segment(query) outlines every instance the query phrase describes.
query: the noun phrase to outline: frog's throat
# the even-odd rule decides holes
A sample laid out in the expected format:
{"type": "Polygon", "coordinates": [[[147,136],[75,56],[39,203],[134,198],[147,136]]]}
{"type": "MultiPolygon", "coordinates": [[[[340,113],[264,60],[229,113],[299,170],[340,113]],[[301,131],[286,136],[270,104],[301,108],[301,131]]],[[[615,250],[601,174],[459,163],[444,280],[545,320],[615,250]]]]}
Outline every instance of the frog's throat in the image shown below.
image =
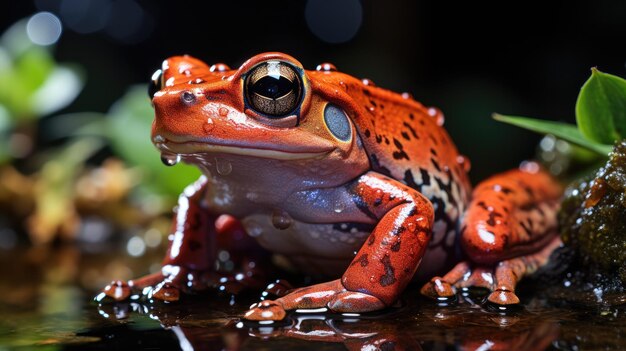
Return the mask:
{"type": "Polygon", "coordinates": [[[328,155],[334,149],[308,152],[289,152],[278,150],[254,148],[247,148],[234,146],[210,144],[198,142],[189,142],[179,143],[170,141],[168,142],[154,142],[155,146],[161,151],[171,153],[183,155],[188,155],[208,153],[216,153],[239,155],[261,158],[284,160],[296,160],[318,158],[328,155]]]}

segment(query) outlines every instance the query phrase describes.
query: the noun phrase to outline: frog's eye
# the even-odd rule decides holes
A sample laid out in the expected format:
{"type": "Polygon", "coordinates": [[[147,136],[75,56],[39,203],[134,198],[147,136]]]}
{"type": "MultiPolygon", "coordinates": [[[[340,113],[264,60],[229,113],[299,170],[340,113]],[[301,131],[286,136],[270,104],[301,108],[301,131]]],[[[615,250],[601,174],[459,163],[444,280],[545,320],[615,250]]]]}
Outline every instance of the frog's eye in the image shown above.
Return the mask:
{"type": "Polygon", "coordinates": [[[256,66],[247,74],[244,87],[245,95],[249,105],[256,111],[261,113],[271,118],[279,118],[286,117],[296,110],[300,102],[302,94],[302,83],[300,75],[292,65],[279,61],[267,61],[256,66]]]}
{"type": "Polygon", "coordinates": [[[157,92],[163,88],[163,78],[162,69],[157,69],[159,70],[155,71],[151,77],[151,80],[148,89],[148,94],[151,99],[155,97],[154,96],[157,92]]]}

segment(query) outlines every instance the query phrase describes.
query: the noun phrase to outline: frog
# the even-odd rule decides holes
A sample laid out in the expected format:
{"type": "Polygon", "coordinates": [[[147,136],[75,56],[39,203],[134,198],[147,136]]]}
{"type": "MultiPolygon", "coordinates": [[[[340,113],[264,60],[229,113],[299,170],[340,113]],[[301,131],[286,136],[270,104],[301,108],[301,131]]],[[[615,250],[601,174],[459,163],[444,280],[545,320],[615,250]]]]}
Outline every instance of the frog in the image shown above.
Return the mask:
{"type": "Polygon", "coordinates": [[[410,282],[419,282],[421,294],[439,301],[451,298],[470,286],[489,290],[487,300],[496,306],[516,306],[521,302],[515,292],[518,282],[546,263],[552,251],[560,245],[556,217],[563,186],[535,161],[523,162],[520,167],[496,174],[472,186],[469,178],[470,160],[459,152],[444,127],[445,118],[440,109],[423,105],[407,93],[397,93],[342,72],[328,62],[308,71],[293,56],[275,51],[254,55],[235,70],[222,63],[209,65],[189,55],[169,57],[153,75],[149,93],[155,114],[150,138],[168,167],[183,162],[195,165],[203,172],[201,178],[186,188],[178,200],[167,251],[160,271],[133,281],[114,281],[102,291],[114,300],[127,300],[133,291],[149,291],[150,298],[170,302],[179,300],[182,291],[201,291],[205,277],[214,273],[215,255],[226,228],[238,228],[286,266],[320,280],[309,286],[287,290],[275,299],[265,299],[251,306],[243,317],[251,321],[282,320],[290,310],[324,308],[337,313],[364,313],[392,307],[410,282]]]}

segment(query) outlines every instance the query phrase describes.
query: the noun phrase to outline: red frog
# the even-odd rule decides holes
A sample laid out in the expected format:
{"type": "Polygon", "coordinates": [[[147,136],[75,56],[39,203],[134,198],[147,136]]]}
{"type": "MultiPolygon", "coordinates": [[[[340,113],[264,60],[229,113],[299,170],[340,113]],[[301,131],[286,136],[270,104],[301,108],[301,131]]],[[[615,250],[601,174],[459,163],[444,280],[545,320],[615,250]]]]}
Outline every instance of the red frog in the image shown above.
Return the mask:
{"type": "Polygon", "coordinates": [[[173,165],[180,160],[197,165],[205,174],[181,194],[168,249],[161,272],[126,283],[117,281],[103,290],[118,301],[127,298],[131,292],[150,287],[152,299],[178,300],[180,290],[199,289],[198,278],[213,271],[219,228],[238,223],[264,248],[302,272],[334,280],[290,291],[287,295],[253,305],[244,317],[251,320],[283,320],[287,310],[324,307],[336,312],[366,312],[390,307],[413,278],[427,280],[420,292],[434,298],[452,297],[460,287],[478,286],[490,289],[489,301],[500,306],[520,303],[514,289],[519,280],[546,262],[551,252],[560,244],[556,229],[556,214],[562,187],[534,163],[490,177],[472,190],[468,177],[469,161],[461,155],[443,127],[444,117],[438,109],[424,106],[406,94],[398,94],[337,71],[333,64],[320,64],[315,71],[306,71],[294,57],[273,51],[254,56],[234,71],[222,63],[210,66],[190,56],[169,57],[155,74],[150,92],[156,115],[152,129],[152,139],[166,164],[173,165]]]}

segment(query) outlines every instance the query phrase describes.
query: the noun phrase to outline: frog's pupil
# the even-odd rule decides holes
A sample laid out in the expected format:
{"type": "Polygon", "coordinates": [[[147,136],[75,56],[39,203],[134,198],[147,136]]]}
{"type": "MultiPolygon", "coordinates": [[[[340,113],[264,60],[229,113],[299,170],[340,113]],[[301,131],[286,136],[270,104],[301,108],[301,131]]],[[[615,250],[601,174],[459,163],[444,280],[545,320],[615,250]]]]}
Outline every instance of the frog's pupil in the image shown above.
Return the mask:
{"type": "Polygon", "coordinates": [[[282,76],[277,77],[268,75],[260,79],[254,84],[253,88],[253,92],[264,97],[269,98],[274,100],[279,98],[290,93],[298,88],[295,83],[282,76]]]}
{"type": "Polygon", "coordinates": [[[246,103],[252,110],[270,118],[281,118],[286,117],[293,113],[297,108],[301,100],[303,91],[301,76],[299,72],[289,64],[275,60],[271,60],[260,64],[255,67],[246,75],[245,86],[245,93],[246,103]]]}

